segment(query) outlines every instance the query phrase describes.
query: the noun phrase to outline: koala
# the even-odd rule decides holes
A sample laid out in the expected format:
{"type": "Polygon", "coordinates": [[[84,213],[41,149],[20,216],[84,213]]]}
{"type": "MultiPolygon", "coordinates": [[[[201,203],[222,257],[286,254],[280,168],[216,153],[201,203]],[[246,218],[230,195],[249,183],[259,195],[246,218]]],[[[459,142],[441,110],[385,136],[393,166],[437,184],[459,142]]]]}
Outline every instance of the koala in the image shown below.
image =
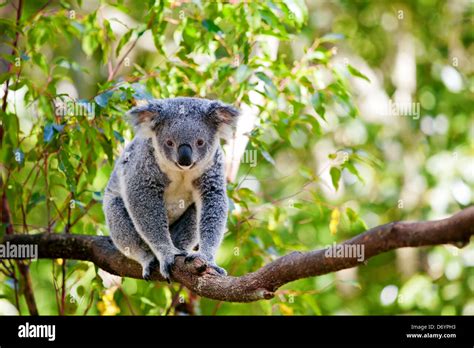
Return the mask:
{"type": "Polygon", "coordinates": [[[142,264],[143,279],[149,280],[152,270],[159,265],[160,272],[169,283],[171,269],[176,256],[184,256],[187,263],[198,257],[221,275],[226,275],[226,271],[215,263],[215,254],[222,240],[226,225],[228,208],[223,153],[219,142],[236,124],[239,114],[238,109],[218,101],[196,98],[174,98],[160,100],[151,100],[148,104],[135,107],[127,113],[136,131],[134,139],[128,144],[116,162],[104,194],[103,207],[111,237],[116,247],[126,256],[142,264]]]}

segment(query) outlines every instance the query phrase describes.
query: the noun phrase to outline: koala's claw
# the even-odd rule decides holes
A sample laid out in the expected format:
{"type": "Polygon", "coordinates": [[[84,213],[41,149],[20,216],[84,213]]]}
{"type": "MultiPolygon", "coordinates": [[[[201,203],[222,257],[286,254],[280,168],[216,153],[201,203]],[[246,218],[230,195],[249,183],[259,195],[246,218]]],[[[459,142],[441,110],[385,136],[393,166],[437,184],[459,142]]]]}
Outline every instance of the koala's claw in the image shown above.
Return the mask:
{"type": "Polygon", "coordinates": [[[197,258],[199,258],[204,261],[207,262],[205,256],[199,253],[191,253],[193,254],[188,254],[185,259],[185,263],[189,263],[194,261],[197,258]]]}
{"type": "Polygon", "coordinates": [[[147,281],[153,280],[151,279],[151,275],[152,273],[155,268],[159,267],[159,263],[157,259],[155,258],[149,262],[143,269],[142,277],[147,281]]]}
{"type": "Polygon", "coordinates": [[[199,258],[205,262],[200,266],[196,269],[199,273],[201,273],[205,271],[208,267],[213,269],[214,270],[220,275],[224,276],[227,275],[227,274],[226,270],[216,265],[214,261],[210,261],[207,257],[202,254],[198,252],[199,253],[193,253],[189,255],[185,258],[185,263],[189,263],[193,261],[197,258],[199,258]]]}
{"type": "Polygon", "coordinates": [[[227,274],[226,270],[224,268],[220,267],[215,264],[212,264],[208,266],[210,267],[216,271],[222,276],[226,276],[227,274]]]}
{"type": "MultiPolygon", "coordinates": [[[[168,264],[167,267],[167,272],[170,276],[172,269],[172,264],[168,264]]],[[[166,280],[169,285],[171,283],[169,275],[167,278],[166,276],[166,280]]]]}
{"type": "Polygon", "coordinates": [[[200,253],[198,252],[194,253],[192,253],[186,256],[185,261],[185,263],[190,263],[194,261],[194,260],[198,258],[204,262],[196,268],[196,270],[198,273],[202,273],[203,272],[207,269],[208,265],[208,262],[206,257],[200,253]]]}

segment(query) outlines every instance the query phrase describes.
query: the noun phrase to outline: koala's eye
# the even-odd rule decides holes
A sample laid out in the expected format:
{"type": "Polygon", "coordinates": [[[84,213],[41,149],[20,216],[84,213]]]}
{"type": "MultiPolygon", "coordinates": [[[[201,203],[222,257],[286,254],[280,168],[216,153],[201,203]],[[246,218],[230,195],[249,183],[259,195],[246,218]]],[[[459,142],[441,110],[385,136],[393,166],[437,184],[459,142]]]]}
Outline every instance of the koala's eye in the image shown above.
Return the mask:
{"type": "Polygon", "coordinates": [[[167,139],[166,144],[168,147],[173,147],[174,145],[173,141],[172,140],[168,140],[167,139]]]}
{"type": "Polygon", "coordinates": [[[204,140],[202,139],[198,139],[196,143],[198,147],[199,146],[200,147],[204,145],[204,140]]]}

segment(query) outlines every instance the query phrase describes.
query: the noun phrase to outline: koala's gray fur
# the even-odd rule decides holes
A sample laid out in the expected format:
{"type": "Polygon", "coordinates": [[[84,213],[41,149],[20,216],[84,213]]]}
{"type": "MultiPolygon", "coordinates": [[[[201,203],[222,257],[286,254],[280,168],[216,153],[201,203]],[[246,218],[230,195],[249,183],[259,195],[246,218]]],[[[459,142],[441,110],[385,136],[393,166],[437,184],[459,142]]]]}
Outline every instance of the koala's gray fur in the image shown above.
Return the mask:
{"type": "Polygon", "coordinates": [[[223,155],[220,145],[220,138],[227,127],[235,125],[239,112],[231,106],[212,100],[193,98],[173,98],[175,99],[154,100],[145,105],[136,107],[128,113],[138,133],[117,161],[104,195],[104,211],[112,239],[117,248],[128,257],[137,261],[143,266],[143,278],[148,279],[158,260],[161,274],[169,281],[171,268],[177,255],[185,255],[187,261],[200,257],[221,274],[226,274],[225,270],[216,265],[214,258],[222,239],[226,223],[228,206],[227,202],[223,155]]]}

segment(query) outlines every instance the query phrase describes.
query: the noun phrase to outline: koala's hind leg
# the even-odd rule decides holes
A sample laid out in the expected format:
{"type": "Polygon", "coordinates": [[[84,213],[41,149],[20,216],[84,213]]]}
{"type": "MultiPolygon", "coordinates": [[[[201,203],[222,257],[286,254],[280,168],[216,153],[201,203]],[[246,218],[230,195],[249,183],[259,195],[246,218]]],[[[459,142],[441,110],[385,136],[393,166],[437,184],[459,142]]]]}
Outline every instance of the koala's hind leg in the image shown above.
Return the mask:
{"type": "Polygon", "coordinates": [[[177,248],[183,251],[189,252],[190,251],[197,250],[197,245],[198,243],[196,209],[195,204],[191,204],[187,209],[170,227],[170,232],[173,243],[177,248]]]}
{"type": "Polygon", "coordinates": [[[122,198],[118,197],[114,197],[109,199],[104,199],[104,210],[111,237],[116,247],[126,256],[140,263],[143,269],[142,274],[144,279],[149,280],[152,270],[159,264],[155,256],[148,246],[141,238],[137,232],[123,202],[122,198]]]}

